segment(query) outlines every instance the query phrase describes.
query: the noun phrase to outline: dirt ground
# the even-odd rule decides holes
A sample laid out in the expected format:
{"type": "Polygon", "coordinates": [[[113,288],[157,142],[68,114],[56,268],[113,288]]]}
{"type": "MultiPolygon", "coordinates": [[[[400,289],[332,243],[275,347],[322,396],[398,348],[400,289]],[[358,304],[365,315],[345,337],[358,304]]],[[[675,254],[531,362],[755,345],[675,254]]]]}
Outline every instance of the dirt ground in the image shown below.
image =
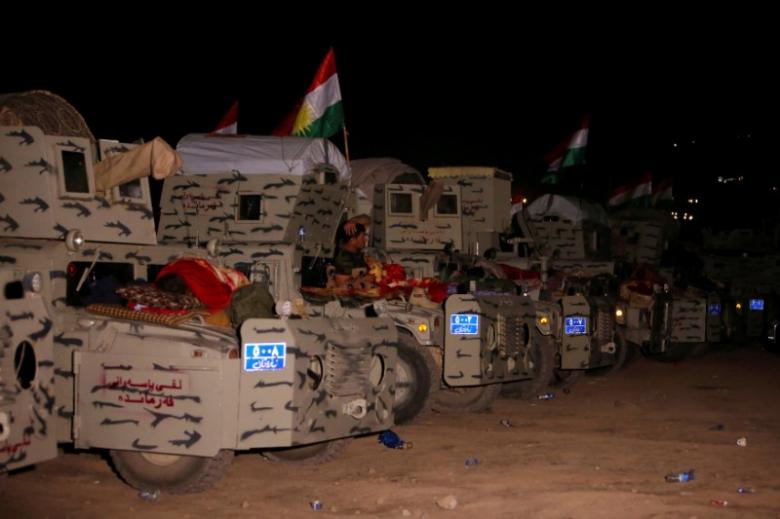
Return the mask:
{"type": "Polygon", "coordinates": [[[187,517],[440,517],[462,518],[521,517],[559,518],[572,517],[780,517],[780,358],[753,346],[729,352],[716,352],[675,365],[637,359],[623,371],[606,377],[586,377],[567,394],[560,392],[550,401],[497,400],[490,411],[477,414],[426,415],[416,424],[393,429],[404,439],[415,443],[411,450],[391,450],[377,443],[376,435],[355,440],[336,460],[317,466],[266,461],[258,454],[239,454],[220,483],[202,494],[185,496],[163,495],[155,502],[140,501],[136,491],[122,483],[99,454],[70,454],[7,477],[0,501],[0,518],[187,517]],[[696,480],[686,483],[665,483],[664,474],[695,468],[696,480]],[[453,495],[458,505],[452,510],[442,509],[435,501],[453,495]],[[738,487],[752,487],[756,493],[741,496],[738,487]],[[320,512],[310,509],[313,499],[323,503],[320,512]],[[465,467],[466,458],[478,458],[478,465],[465,467]],[[735,445],[739,437],[747,438],[746,448],[735,445]],[[725,508],[711,501],[727,501],[725,508]],[[512,427],[500,424],[508,419],[512,427]]]}

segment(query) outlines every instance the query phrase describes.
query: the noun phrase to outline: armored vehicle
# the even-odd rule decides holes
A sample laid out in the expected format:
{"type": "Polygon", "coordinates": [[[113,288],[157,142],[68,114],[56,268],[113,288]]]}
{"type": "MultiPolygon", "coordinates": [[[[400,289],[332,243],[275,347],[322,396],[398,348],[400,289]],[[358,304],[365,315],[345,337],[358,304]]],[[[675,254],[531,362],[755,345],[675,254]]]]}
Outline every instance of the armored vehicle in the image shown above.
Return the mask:
{"type": "Polygon", "coordinates": [[[677,242],[675,226],[669,215],[661,211],[652,209],[631,208],[611,214],[614,251],[624,278],[620,289],[619,316],[618,320],[627,340],[640,346],[647,355],[660,360],[681,360],[694,351],[702,351],[709,343],[721,341],[724,327],[722,297],[709,281],[702,278],[700,269],[685,275],[685,269],[691,262],[677,242]],[[674,258],[671,252],[677,252],[674,258]]]}
{"type": "Polygon", "coordinates": [[[706,275],[724,285],[729,300],[723,304],[725,341],[741,338],[750,339],[760,338],[771,343],[776,342],[776,322],[778,315],[778,306],[777,295],[780,291],[780,256],[768,235],[749,229],[735,229],[728,231],[715,232],[703,230],[702,250],[699,257],[706,275]]]}
{"type": "Polygon", "coordinates": [[[519,300],[496,297],[484,303],[467,294],[450,297],[445,308],[429,309],[394,300],[330,293],[325,290],[314,296],[307,289],[323,287],[325,272],[334,255],[338,224],[356,209],[349,186],[350,172],[337,148],[322,140],[243,136],[225,138],[191,134],[182,139],[176,148],[183,158],[185,175],[166,178],[161,197],[161,219],[157,238],[167,244],[220,239],[213,252],[227,264],[243,268],[253,276],[266,280],[275,298],[300,315],[338,317],[376,315],[391,318],[398,335],[394,410],[398,423],[408,422],[431,405],[438,410],[476,410],[485,408],[497,394],[496,383],[528,377],[524,350],[518,342],[526,332],[525,324],[533,325],[533,309],[519,307],[519,300]],[[483,336],[493,333],[492,348],[487,351],[483,336]],[[451,377],[452,385],[438,388],[442,376],[451,377]],[[509,318],[505,308],[522,309],[509,318]]]}
{"type": "MultiPolygon", "coordinates": [[[[343,447],[351,437],[392,427],[397,335],[391,319],[312,316],[305,318],[249,318],[236,329],[206,324],[203,313],[155,314],[101,302],[101,283],[153,279],[159,266],[184,254],[199,254],[199,249],[157,244],[147,175],[167,176],[179,168],[182,159],[160,140],[136,146],[95,141],[76,109],[48,91],[0,96],[0,281],[3,285],[0,321],[0,473],[56,457],[58,442],[73,442],[76,448],[108,448],[116,470],[128,483],[139,488],[178,492],[200,491],[218,478],[237,450],[259,449],[274,459],[327,459],[343,447]]],[[[257,207],[240,197],[241,173],[227,171],[213,199],[186,198],[193,204],[174,219],[184,229],[203,207],[244,221],[258,216],[257,207]],[[224,205],[211,208],[224,192],[224,205]]],[[[299,243],[298,234],[275,233],[276,244],[267,249],[267,257],[284,261],[286,252],[299,243]]],[[[184,199],[202,178],[182,177],[185,188],[172,191],[184,199]]],[[[213,244],[211,257],[214,262],[232,253],[213,244]]],[[[168,232],[179,229],[166,215],[168,232]]],[[[317,171],[296,179],[317,179],[317,171]]],[[[317,247],[312,237],[302,242],[317,247]]],[[[282,186],[297,182],[285,177],[282,186]]]]}
{"type": "MultiPolygon", "coordinates": [[[[365,206],[371,209],[374,247],[383,248],[393,261],[403,265],[411,278],[435,277],[448,283],[451,289],[465,294],[451,294],[442,307],[447,313],[451,304],[459,298],[470,297],[478,301],[487,301],[498,293],[506,300],[503,319],[522,319],[522,346],[518,351],[526,367],[522,376],[511,380],[485,377],[481,380],[488,383],[455,393],[466,403],[469,392],[483,406],[505,388],[522,388],[525,394],[535,394],[546,386],[553,372],[555,348],[551,342],[553,316],[549,308],[542,308],[528,296],[520,294],[517,286],[507,277],[499,266],[477,254],[499,246],[499,233],[509,226],[509,187],[511,175],[495,168],[433,168],[429,171],[432,181],[427,184],[419,172],[395,159],[367,159],[355,162],[353,171],[368,180],[355,182],[365,199],[365,206]]],[[[447,388],[457,386],[458,379],[447,368],[459,359],[455,339],[446,333],[432,342],[417,341],[421,344],[444,345],[444,391],[439,392],[440,401],[446,395],[452,399],[445,404],[433,403],[446,408],[458,408],[458,403],[447,388]],[[451,347],[457,354],[450,358],[451,347]]],[[[479,337],[484,359],[492,349],[490,334],[479,337]]],[[[449,324],[451,317],[445,317],[444,322],[449,324]]]]}
{"type": "MultiPolygon", "coordinates": [[[[496,261],[519,269],[538,273],[538,282],[529,286],[524,282],[524,289],[536,299],[540,308],[546,308],[554,317],[551,322],[551,331],[557,346],[553,384],[564,387],[575,383],[586,371],[601,372],[616,370],[622,366],[629,354],[629,349],[616,329],[614,315],[615,299],[609,288],[612,283],[614,264],[609,258],[609,234],[606,214],[599,206],[578,198],[547,194],[526,205],[518,205],[513,208],[512,230],[503,251],[496,252],[496,261]]],[[[497,201],[509,213],[509,200],[497,201]]]]}

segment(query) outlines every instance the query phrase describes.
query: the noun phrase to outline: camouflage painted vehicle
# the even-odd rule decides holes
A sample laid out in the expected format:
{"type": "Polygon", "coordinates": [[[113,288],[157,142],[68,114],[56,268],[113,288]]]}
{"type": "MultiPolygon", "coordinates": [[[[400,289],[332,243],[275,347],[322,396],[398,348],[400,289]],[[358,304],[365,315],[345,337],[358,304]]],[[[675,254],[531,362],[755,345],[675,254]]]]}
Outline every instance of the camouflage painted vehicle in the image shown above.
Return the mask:
{"type": "Polygon", "coordinates": [[[516,210],[513,219],[514,238],[508,239],[512,252],[498,252],[496,260],[519,268],[537,271],[541,280],[536,289],[528,291],[538,300],[539,306],[547,309],[553,316],[551,327],[557,347],[553,386],[565,387],[572,385],[588,370],[592,373],[604,373],[620,369],[631,355],[630,349],[618,331],[615,321],[614,266],[609,253],[609,230],[606,214],[599,206],[578,198],[547,194],[516,210]]]}
{"type": "Polygon", "coordinates": [[[614,298],[600,290],[600,283],[590,283],[589,278],[612,272],[614,265],[598,246],[593,252],[585,245],[609,243],[606,225],[594,226],[592,232],[598,237],[585,240],[582,227],[542,218],[525,220],[511,213],[511,174],[492,167],[429,168],[429,175],[434,182],[427,186],[409,182],[415,177],[408,170],[398,176],[408,182],[374,186],[373,209],[376,243],[396,252],[392,255],[409,270],[420,275],[441,275],[450,260],[444,254],[432,252],[445,246],[479,256],[490,256],[491,262],[479,262],[492,278],[506,277],[496,263],[529,270],[541,268],[545,277],[549,268],[555,268],[569,279],[568,291],[540,291],[538,284],[535,290],[521,283],[520,289],[533,299],[534,329],[552,345],[549,352],[542,350],[537,352],[530,379],[520,383],[505,385],[503,392],[523,396],[538,394],[550,380],[559,384],[571,384],[587,369],[621,366],[628,352],[614,328],[614,298]],[[502,242],[502,237],[511,233],[513,224],[526,230],[514,229],[522,238],[517,240],[533,247],[535,256],[520,257],[520,247],[502,242]],[[403,214],[404,210],[411,212],[428,206],[425,220],[417,221],[403,214]]]}
{"type": "Polygon", "coordinates": [[[614,254],[624,273],[639,266],[647,266],[662,276],[663,281],[648,282],[652,287],[643,294],[626,290],[626,282],[621,290],[618,308],[620,315],[618,319],[626,340],[641,347],[643,352],[652,358],[674,361],[683,359],[691,353],[704,351],[709,343],[720,342],[723,337],[724,325],[723,298],[707,280],[692,284],[681,275],[682,269],[691,262],[678,257],[669,267],[663,264],[664,253],[674,246],[676,239],[676,227],[670,217],[661,211],[648,209],[630,209],[615,213],[611,216],[614,254]]]}
{"type": "Polygon", "coordinates": [[[444,308],[425,308],[405,302],[310,296],[300,288],[323,286],[325,267],[334,256],[335,234],[341,220],[353,209],[348,179],[350,173],[339,151],[323,140],[241,136],[228,139],[189,134],[176,146],[184,161],[184,175],[166,178],[161,197],[161,219],[157,237],[162,243],[171,244],[219,239],[212,252],[228,265],[239,267],[267,280],[274,297],[302,315],[335,317],[376,315],[391,318],[399,337],[394,409],[397,423],[408,422],[432,405],[436,410],[477,410],[486,408],[498,393],[498,382],[530,378],[530,351],[519,339],[533,333],[535,313],[529,302],[515,296],[476,300],[469,294],[451,296],[444,308]],[[455,322],[460,317],[474,320],[464,327],[455,322]],[[450,382],[440,389],[438,383],[443,377],[450,382]]]}
{"type": "Polygon", "coordinates": [[[488,208],[487,200],[508,198],[508,174],[492,168],[464,168],[467,172],[427,184],[419,172],[395,159],[368,159],[354,162],[355,183],[364,208],[372,217],[372,243],[378,255],[387,255],[387,261],[402,264],[410,278],[436,277],[454,285],[459,283],[458,293],[450,294],[441,306],[428,304],[426,309],[409,303],[391,304],[389,312],[401,330],[408,330],[408,337],[433,357],[441,374],[439,390],[434,394],[433,408],[445,411],[474,411],[486,408],[503,388],[520,384],[534,393],[546,386],[553,369],[553,348],[548,327],[551,317],[527,296],[519,295],[513,283],[505,279],[496,265],[474,254],[497,244],[498,231],[506,226],[510,213],[488,208]],[[462,332],[457,320],[464,315],[479,316],[481,325],[468,334],[462,332]],[[423,334],[407,325],[421,318],[424,326],[418,328],[434,332],[423,334]],[[454,272],[468,274],[456,280],[450,275],[454,272]],[[411,308],[416,312],[413,320],[409,314],[411,308]]]}
{"type": "MultiPolygon", "coordinates": [[[[350,437],[392,427],[397,335],[391,319],[327,317],[248,319],[240,327],[240,341],[234,329],[208,325],[196,314],[172,316],[134,312],[117,305],[83,306],[98,295],[99,282],[152,279],[160,265],[182,254],[199,254],[199,250],[157,243],[146,175],[175,169],[181,159],[160,140],[136,148],[108,142],[96,143],[79,114],[61,98],[45,92],[0,96],[0,280],[4,287],[0,313],[0,473],[56,457],[58,442],[73,442],[77,448],[106,448],[119,474],[132,486],[178,493],[199,491],[217,480],[237,450],[259,449],[274,459],[328,459],[341,449],[350,437]],[[141,173],[126,167],[126,161],[144,165],[141,173]]],[[[227,207],[239,198],[231,190],[224,212],[239,212],[227,207]]],[[[266,250],[270,258],[285,244],[281,236],[278,244],[266,250]]],[[[211,259],[221,258],[215,243],[211,259]]],[[[189,215],[177,218],[186,223],[189,215]]]]}
{"type": "Polygon", "coordinates": [[[728,300],[724,304],[724,340],[731,341],[737,339],[760,339],[772,343],[776,342],[776,324],[778,313],[777,294],[780,294],[780,256],[768,235],[748,229],[735,229],[728,232],[715,233],[703,230],[703,250],[699,255],[705,275],[724,284],[728,300]]]}

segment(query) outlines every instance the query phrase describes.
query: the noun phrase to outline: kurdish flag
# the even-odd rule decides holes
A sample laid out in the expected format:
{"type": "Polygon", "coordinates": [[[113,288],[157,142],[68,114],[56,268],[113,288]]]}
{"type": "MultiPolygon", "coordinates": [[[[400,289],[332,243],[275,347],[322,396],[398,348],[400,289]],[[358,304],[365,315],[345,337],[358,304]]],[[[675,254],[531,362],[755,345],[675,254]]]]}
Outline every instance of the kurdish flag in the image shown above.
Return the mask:
{"type": "Polygon", "coordinates": [[[615,207],[621,205],[627,202],[637,202],[643,199],[648,199],[652,193],[652,173],[648,172],[631,182],[618,187],[612,192],[608,201],[608,206],[615,207]]]}
{"type": "Polygon", "coordinates": [[[585,164],[586,160],[585,155],[588,139],[589,125],[589,119],[587,116],[583,118],[579,129],[571,135],[562,141],[549,153],[544,158],[548,165],[547,174],[539,181],[542,183],[553,184],[557,184],[560,180],[559,176],[562,172],[562,168],[578,165],[585,164]]]}
{"type": "Polygon", "coordinates": [[[558,171],[559,169],[576,165],[580,165],[585,163],[585,153],[588,141],[589,125],[589,117],[584,117],[581,123],[580,128],[569,137],[563,141],[549,154],[545,158],[548,164],[548,171],[558,171]]]}
{"type": "Polygon", "coordinates": [[[665,203],[674,202],[673,191],[673,178],[666,178],[656,185],[653,186],[652,193],[652,205],[655,206],[665,203]]]}
{"type": "Polygon", "coordinates": [[[308,89],[304,97],[273,133],[278,136],[291,135],[299,136],[328,138],[344,126],[344,117],[334,51],[330,48],[319,68],[312,83],[308,89]]]}

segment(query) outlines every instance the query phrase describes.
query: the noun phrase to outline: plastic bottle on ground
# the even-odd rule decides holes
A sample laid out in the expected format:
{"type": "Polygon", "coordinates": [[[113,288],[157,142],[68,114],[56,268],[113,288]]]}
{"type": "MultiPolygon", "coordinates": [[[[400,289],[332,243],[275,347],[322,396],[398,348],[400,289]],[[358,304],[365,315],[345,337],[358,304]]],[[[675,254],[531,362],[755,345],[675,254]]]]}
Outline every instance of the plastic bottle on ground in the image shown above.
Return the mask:
{"type": "Polygon", "coordinates": [[[139,491],[138,496],[141,500],[145,501],[150,502],[156,501],[160,495],[160,491],[157,489],[153,490],[143,490],[139,491]]]}
{"type": "Polygon", "coordinates": [[[670,483],[683,482],[687,482],[695,479],[694,470],[693,468],[686,472],[672,473],[665,475],[665,481],[670,483]]]}

